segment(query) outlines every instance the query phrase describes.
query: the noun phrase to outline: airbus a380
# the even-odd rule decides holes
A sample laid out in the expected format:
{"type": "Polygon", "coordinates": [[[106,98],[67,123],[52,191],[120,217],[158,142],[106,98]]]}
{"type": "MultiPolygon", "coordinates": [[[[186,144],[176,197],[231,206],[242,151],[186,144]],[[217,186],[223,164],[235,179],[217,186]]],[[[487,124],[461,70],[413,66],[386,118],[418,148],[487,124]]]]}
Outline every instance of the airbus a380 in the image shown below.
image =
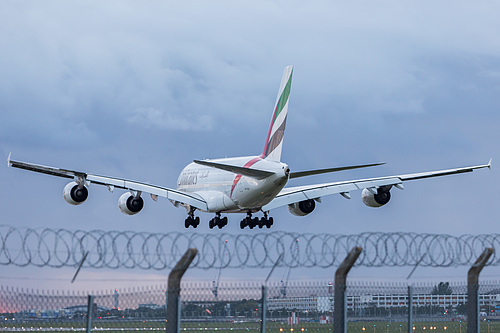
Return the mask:
{"type": "Polygon", "coordinates": [[[262,154],[255,156],[202,160],[195,160],[184,168],[178,177],[177,189],[173,189],[139,182],[76,171],[11,160],[10,154],[7,162],[10,166],[60,177],[72,179],[64,188],[63,197],[69,204],[78,205],[86,201],[90,184],[105,185],[111,192],[116,188],[126,190],[119,199],[118,204],[119,208],[124,214],[133,215],[141,211],[144,205],[143,194],[148,192],[155,202],[160,197],[166,198],[176,207],[185,207],[188,215],[185,221],[186,228],[199,226],[200,218],[194,214],[197,210],[215,214],[208,224],[211,229],[215,227],[221,228],[228,224],[228,218],[220,215],[227,213],[247,213],[247,217],[240,221],[240,228],[269,227],[273,224],[273,218],[268,215],[270,210],[287,205],[292,215],[303,216],[310,214],[322,197],[338,193],[349,200],[351,191],[360,190],[363,203],[370,207],[382,207],[390,201],[392,187],[403,190],[403,182],[407,181],[468,172],[491,166],[491,159],[488,164],[444,170],[356,180],[335,182],[293,187],[285,187],[289,180],[306,176],[379,165],[378,163],[296,172],[291,172],[288,165],[280,161],[288,109],[293,67],[288,65],[284,71],[270,125],[262,154]],[[263,212],[262,218],[252,218],[252,213],[263,212]]]}

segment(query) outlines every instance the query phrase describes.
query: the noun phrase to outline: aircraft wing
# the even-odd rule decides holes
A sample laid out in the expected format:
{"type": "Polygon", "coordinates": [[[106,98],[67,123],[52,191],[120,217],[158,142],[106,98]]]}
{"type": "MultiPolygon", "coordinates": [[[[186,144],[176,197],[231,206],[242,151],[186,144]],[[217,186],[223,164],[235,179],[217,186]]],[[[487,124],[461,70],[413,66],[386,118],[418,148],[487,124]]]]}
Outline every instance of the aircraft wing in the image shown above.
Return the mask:
{"type": "Polygon", "coordinates": [[[152,198],[163,197],[173,201],[189,205],[201,210],[207,210],[207,203],[200,197],[194,194],[158,186],[143,183],[124,179],[96,175],[78,171],[57,168],[30,163],[11,160],[9,154],[8,164],[9,166],[22,169],[51,175],[71,179],[79,179],[84,180],[87,184],[90,183],[107,186],[110,191],[116,188],[133,191],[138,191],[151,194],[152,198]]]}
{"type": "Polygon", "coordinates": [[[292,187],[286,187],[268,204],[262,207],[262,211],[268,211],[272,209],[310,199],[317,199],[324,196],[335,194],[340,194],[346,198],[350,198],[349,193],[351,191],[367,188],[371,188],[375,189],[384,186],[394,186],[403,190],[403,182],[405,181],[429,178],[441,176],[471,172],[478,169],[491,167],[491,158],[488,164],[482,165],[459,168],[426,172],[384,177],[347,181],[292,187]]]}

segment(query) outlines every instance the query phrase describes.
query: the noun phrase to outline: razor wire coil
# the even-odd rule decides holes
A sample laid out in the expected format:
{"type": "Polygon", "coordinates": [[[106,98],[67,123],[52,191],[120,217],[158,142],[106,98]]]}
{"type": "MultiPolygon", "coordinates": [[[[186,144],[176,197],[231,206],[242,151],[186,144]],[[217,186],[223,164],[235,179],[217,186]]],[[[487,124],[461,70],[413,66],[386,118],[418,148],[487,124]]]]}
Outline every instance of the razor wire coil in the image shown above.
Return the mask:
{"type": "MultiPolygon", "coordinates": [[[[0,225],[0,265],[51,267],[56,268],[78,266],[87,252],[89,253],[82,267],[116,269],[122,268],[152,270],[172,269],[188,248],[198,248],[198,254],[190,266],[203,269],[216,268],[271,268],[283,253],[279,266],[284,267],[320,267],[324,268],[337,266],[354,246],[361,246],[364,250],[356,262],[357,266],[373,267],[390,266],[408,266],[445,267],[471,265],[486,247],[499,248],[500,242],[500,234],[465,235],[455,236],[444,234],[423,234],[400,232],[366,232],[358,234],[347,235],[296,233],[277,231],[270,233],[241,234],[215,233],[205,234],[184,232],[158,233],[125,231],[81,230],[72,231],[65,229],[37,229],[0,225]]],[[[487,265],[500,265],[500,259],[494,253],[487,265]]]]}

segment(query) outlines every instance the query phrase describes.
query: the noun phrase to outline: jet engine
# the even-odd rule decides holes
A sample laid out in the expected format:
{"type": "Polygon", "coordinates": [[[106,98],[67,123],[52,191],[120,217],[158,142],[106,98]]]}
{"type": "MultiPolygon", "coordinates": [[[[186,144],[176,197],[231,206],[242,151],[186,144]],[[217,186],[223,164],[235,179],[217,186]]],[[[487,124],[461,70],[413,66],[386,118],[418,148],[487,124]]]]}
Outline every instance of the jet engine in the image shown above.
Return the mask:
{"type": "Polygon", "coordinates": [[[288,208],[291,213],[296,216],[304,216],[310,214],[315,208],[315,204],[314,200],[310,199],[288,205],[288,208]]]}
{"type": "Polygon", "coordinates": [[[75,182],[74,181],[69,183],[64,187],[63,194],[65,201],[72,205],[79,205],[86,201],[88,197],[88,189],[84,186],[80,186],[75,182]]]}
{"type": "Polygon", "coordinates": [[[383,186],[376,189],[376,194],[373,193],[372,190],[366,188],[362,190],[362,200],[365,205],[371,207],[380,207],[386,204],[390,201],[391,196],[390,191],[391,186],[383,186]]]}
{"type": "Polygon", "coordinates": [[[144,205],[144,203],[143,199],[139,196],[135,196],[127,192],[127,193],[122,194],[119,200],[118,205],[121,212],[127,215],[134,215],[141,211],[144,205]]]}

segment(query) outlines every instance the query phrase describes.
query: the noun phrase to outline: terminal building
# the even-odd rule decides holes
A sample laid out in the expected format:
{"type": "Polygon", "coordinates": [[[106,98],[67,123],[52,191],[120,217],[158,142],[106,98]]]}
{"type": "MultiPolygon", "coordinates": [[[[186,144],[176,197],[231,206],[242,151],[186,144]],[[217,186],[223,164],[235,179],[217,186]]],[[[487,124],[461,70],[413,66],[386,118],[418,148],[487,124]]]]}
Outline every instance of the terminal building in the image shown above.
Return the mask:
{"type": "MultiPolygon", "coordinates": [[[[269,311],[275,311],[283,309],[304,312],[329,312],[333,311],[334,298],[330,296],[325,297],[313,296],[311,297],[293,297],[268,299],[267,304],[269,311]]],[[[347,310],[354,310],[371,307],[384,308],[407,307],[408,295],[404,294],[394,295],[375,294],[373,295],[347,295],[347,310]]],[[[413,295],[413,303],[415,307],[425,307],[427,306],[449,308],[454,308],[467,302],[467,294],[438,295],[422,294],[413,295]]],[[[479,305],[495,307],[500,313],[500,294],[480,294],[479,299],[479,305]]]]}

